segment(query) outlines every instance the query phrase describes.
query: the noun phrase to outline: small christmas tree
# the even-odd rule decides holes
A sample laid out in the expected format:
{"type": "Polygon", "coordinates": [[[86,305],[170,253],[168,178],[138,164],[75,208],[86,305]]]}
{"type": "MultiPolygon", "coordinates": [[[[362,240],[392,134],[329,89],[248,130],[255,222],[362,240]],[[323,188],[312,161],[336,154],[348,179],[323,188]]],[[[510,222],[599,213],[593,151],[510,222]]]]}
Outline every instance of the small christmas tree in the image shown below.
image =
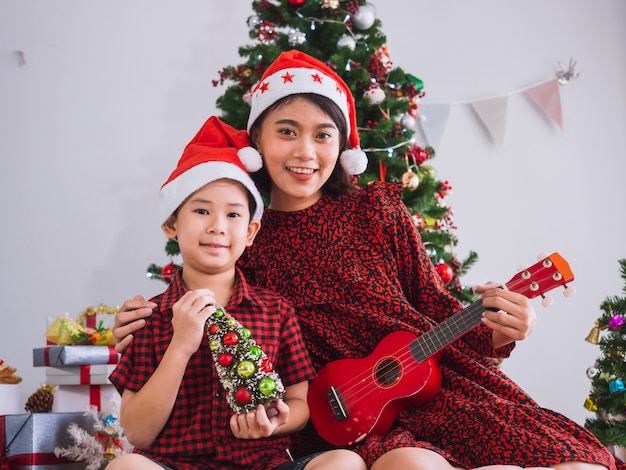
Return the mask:
{"type": "MultiPolygon", "coordinates": [[[[413,137],[416,121],[425,117],[418,115],[419,102],[425,95],[422,80],[393,66],[373,3],[362,0],[256,0],[251,3],[255,13],[248,18],[249,34],[254,43],[239,48],[239,54],[246,61],[236,66],[223,67],[213,85],[218,86],[231,82],[217,102],[217,108],[223,111],[222,119],[233,127],[242,129],[246,127],[250,107],[247,101],[252,88],[269,65],[284,51],[298,49],[326,63],[340,75],[351,89],[355,98],[361,146],[368,155],[369,163],[366,172],[358,177],[357,183],[362,186],[378,180],[402,184],[403,200],[413,216],[433,263],[450,292],[465,304],[476,300],[473,288],[463,286],[460,279],[478,259],[474,251],[462,262],[456,258],[453,249],[457,244],[452,209],[446,205],[446,197],[452,188],[449,182],[437,180],[435,168],[427,163],[436,155],[433,148],[420,146],[413,137]]],[[[148,276],[167,281],[178,266],[172,263],[163,267],[153,264],[148,269],[148,276]]],[[[167,245],[166,251],[170,257],[177,254],[177,246],[167,245]]]]}
{"type": "Polygon", "coordinates": [[[230,315],[221,307],[217,307],[212,316],[207,320],[206,331],[210,347],[220,381],[227,393],[227,400],[232,410],[239,414],[254,410],[258,404],[269,405],[283,397],[284,387],[280,378],[276,372],[272,363],[251,336],[251,332],[230,315]]]}
{"type": "MultiPolygon", "coordinates": [[[[605,446],[616,445],[626,448],[626,393],[624,383],[626,379],[626,297],[611,296],[605,299],[600,306],[602,313],[596,322],[586,340],[594,344],[598,344],[602,353],[593,366],[587,368],[587,375],[591,381],[591,391],[585,402],[585,408],[596,413],[596,417],[586,419],[585,425],[605,446]]],[[[621,276],[624,281],[623,293],[626,293],[626,259],[619,260],[621,276]]]]}

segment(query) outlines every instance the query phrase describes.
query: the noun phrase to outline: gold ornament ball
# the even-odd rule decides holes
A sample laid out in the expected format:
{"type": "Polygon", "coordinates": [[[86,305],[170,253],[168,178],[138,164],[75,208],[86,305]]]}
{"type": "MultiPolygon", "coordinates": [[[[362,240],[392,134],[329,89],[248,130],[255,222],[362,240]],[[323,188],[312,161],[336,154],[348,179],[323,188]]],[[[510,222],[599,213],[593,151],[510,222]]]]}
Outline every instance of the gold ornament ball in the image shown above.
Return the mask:
{"type": "Polygon", "coordinates": [[[256,371],[256,367],[252,361],[244,360],[237,365],[237,375],[240,377],[245,379],[251,377],[256,371]]]}
{"type": "Polygon", "coordinates": [[[336,9],[339,7],[340,1],[338,0],[322,0],[322,8],[336,9]]]}
{"type": "Polygon", "coordinates": [[[410,170],[406,172],[401,176],[401,182],[403,187],[411,190],[415,190],[419,185],[419,178],[417,174],[410,170]]]}

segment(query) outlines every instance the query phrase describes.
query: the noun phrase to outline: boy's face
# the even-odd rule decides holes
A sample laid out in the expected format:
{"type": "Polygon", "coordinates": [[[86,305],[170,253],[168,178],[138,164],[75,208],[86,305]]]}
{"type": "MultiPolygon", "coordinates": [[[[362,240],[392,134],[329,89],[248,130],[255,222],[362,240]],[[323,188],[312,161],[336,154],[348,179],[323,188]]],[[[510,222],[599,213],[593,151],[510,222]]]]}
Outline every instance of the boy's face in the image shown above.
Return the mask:
{"type": "Polygon", "coordinates": [[[163,231],[168,238],[177,238],[186,275],[191,275],[193,270],[199,274],[217,274],[232,269],[246,247],[251,245],[260,227],[260,222],[250,220],[248,193],[241,183],[226,179],[220,179],[206,185],[191,195],[179,208],[176,220],[163,224],[163,231]]]}

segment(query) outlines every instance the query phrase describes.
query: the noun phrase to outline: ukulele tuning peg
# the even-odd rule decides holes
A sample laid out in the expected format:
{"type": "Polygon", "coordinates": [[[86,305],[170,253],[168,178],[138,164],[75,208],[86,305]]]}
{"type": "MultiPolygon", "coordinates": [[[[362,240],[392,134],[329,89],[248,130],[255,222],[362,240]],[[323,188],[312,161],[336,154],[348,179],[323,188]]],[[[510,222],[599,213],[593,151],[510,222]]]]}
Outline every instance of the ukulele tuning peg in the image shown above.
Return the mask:
{"type": "Polygon", "coordinates": [[[554,300],[553,297],[549,296],[542,296],[543,298],[541,302],[542,307],[546,308],[551,306],[554,300]]]}
{"type": "Polygon", "coordinates": [[[547,252],[542,252],[537,255],[537,261],[541,261],[549,256],[549,253],[547,252]]]}
{"type": "Polygon", "coordinates": [[[563,294],[566,298],[572,297],[576,292],[576,288],[573,286],[567,286],[564,291],[563,294]]]}

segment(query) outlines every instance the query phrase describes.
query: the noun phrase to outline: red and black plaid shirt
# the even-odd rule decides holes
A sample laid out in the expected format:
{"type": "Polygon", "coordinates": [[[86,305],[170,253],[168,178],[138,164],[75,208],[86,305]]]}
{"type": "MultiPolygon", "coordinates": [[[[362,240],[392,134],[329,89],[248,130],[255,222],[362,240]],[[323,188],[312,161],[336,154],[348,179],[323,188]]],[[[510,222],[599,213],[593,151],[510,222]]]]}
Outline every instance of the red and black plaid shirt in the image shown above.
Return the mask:
{"type": "MultiPolygon", "coordinates": [[[[173,410],[165,427],[150,446],[137,451],[175,469],[252,469],[267,470],[290,460],[286,451],[291,438],[287,436],[250,440],[241,440],[234,437],[230,429],[229,420],[232,414],[216,372],[206,336],[199,349],[190,359],[173,410]]],[[[315,375],[293,308],[282,298],[266,290],[248,285],[238,269],[233,294],[225,309],[250,330],[255,341],[265,352],[286,386],[309,380],[315,375]]],[[[179,271],[164,293],[152,299],[158,306],[147,320],[146,327],[137,332],[133,341],[110,378],[120,393],[126,388],[137,393],[152,375],[167,349],[173,334],[172,320],[172,306],[187,290],[179,271]]]]}

